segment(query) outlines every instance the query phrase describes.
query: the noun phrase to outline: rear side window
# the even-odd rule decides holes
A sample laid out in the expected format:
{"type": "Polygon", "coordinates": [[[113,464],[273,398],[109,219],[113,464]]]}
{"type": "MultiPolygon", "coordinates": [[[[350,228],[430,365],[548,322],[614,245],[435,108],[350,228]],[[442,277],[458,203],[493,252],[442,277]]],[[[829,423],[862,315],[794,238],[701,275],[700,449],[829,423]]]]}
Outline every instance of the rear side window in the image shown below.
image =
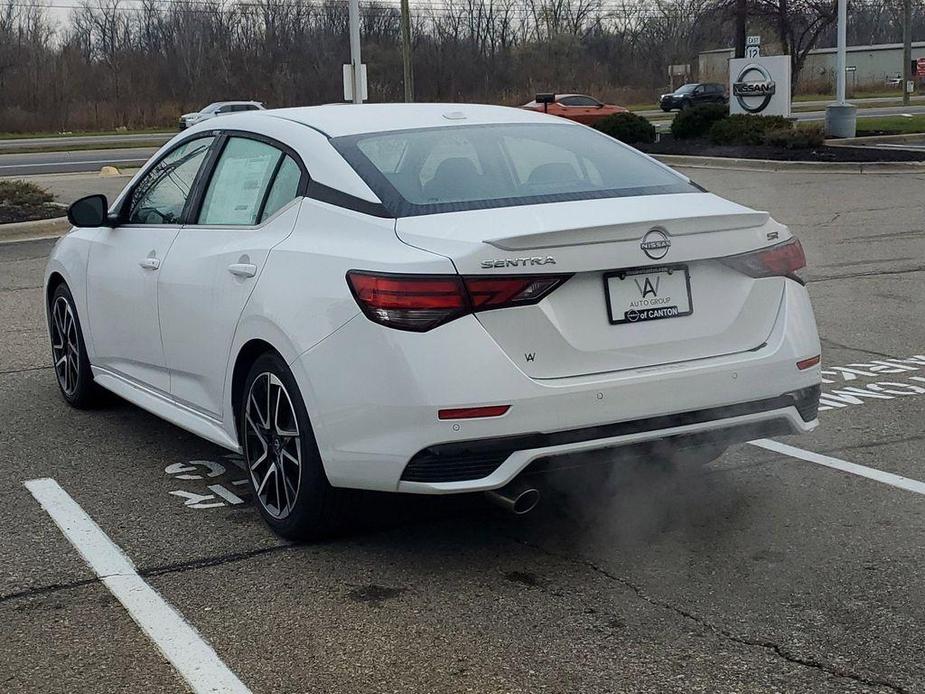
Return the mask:
{"type": "Polygon", "coordinates": [[[301,171],[295,161],[290,156],[285,156],[269,191],[260,220],[261,222],[270,217],[289,202],[297,197],[301,175],[301,171]]]}
{"type": "Polygon", "coordinates": [[[568,106],[593,107],[599,105],[600,102],[588,96],[571,96],[560,99],[560,103],[563,105],[568,106]]]}
{"type": "Polygon", "coordinates": [[[198,221],[199,225],[255,225],[260,217],[264,200],[283,153],[279,149],[263,142],[244,138],[232,137],[227,142],[217,163],[204,198],[198,221]]]}
{"type": "Polygon", "coordinates": [[[179,224],[182,220],[182,214],[198,172],[214,140],[212,136],[187,141],[173,150],[157,163],[137,184],[131,194],[128,220],[128,224],[179,224]]]}

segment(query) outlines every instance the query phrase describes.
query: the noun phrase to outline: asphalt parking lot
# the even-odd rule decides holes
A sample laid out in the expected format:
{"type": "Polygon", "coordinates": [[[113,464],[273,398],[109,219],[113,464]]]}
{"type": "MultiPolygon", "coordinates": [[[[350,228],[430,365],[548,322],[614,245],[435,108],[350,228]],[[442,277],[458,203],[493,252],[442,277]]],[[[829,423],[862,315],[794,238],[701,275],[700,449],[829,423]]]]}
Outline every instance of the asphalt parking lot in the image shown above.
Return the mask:
{"type": "Polygon", "coordinates": [[[133,562],[138,574],[210,643],[218,659],[252,692],[925,692],[925,317],[925,175],[769,173],[687,169],[686,173],[714,192],[770,212],[800,235],[808,254],[810,287],[823,344],[824,398],[817,432],[775,441],[792,447],[739,445],[705,468],[668,470],[652,461],[616,464],[606,481],[563,474],[551,481],[539,508],[527,517],[514,520],[475,498],[421,499],[363,495],[356,498],[356,529],[340,540],[305,547],[281,542],[265,528],[239,480],[244,477],[234,457],[122,401],[90,413],[67,409],[56,390],[42,311],[42,272],[51,240],[0,245],[0,469],[0,557],[0,690],[7,692],[184,692],[188,687],[68,541],[23,482],[52,477],[133,562]]]}

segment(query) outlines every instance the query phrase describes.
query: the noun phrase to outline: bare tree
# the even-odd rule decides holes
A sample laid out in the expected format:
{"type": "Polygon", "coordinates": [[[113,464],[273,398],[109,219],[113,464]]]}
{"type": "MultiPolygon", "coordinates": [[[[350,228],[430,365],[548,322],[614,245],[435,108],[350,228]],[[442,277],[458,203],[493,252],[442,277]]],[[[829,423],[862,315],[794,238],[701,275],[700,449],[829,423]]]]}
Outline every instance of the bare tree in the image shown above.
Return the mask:
{"type": "Polygon", "coordinates": [[[820,36],[833,24],[836,18],[837,5],[835,0],[753,0],[753,8],[756,14],[764,18],[774,28],[784,53],[791,56],[791,88],[795,90],[809,51],[817,47],[820,36]]]}

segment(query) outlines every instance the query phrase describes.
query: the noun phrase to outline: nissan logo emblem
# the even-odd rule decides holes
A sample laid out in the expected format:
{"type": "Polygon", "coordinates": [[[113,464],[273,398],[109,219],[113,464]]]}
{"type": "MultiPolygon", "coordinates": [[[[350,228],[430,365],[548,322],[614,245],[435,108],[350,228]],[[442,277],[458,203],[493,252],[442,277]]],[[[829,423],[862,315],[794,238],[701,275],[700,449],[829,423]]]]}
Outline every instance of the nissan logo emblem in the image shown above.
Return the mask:
{"type": "Polygon", "coordinates": [[[653,228],[645,234],[640,243],[640,247],[647,256],[653,260],[657,260],[666,256],[670,248],[671,244],[670,238],[666,232],[659,228],[653,228]]]}
{"type": "Polygon", "coordinates": [[[761,113],[769,104],[776,88],[775,83],[767,69],[755,63],[750,63],[743,67],[732,86],[732,93],[743,110],[749,113],[761,113]]]}

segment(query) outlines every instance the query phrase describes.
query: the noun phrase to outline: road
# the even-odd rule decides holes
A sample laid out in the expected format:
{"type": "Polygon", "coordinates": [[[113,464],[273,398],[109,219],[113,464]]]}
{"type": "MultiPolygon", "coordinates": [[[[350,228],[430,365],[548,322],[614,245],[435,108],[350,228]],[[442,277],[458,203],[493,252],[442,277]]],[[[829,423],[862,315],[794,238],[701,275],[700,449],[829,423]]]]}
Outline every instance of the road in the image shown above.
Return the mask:
{"type": "Polygon", "coordinates": [[[48,149],[52,147],[60,147],[62,151],[77,146],[122,144],[128,144],[140,142],[149,143],[165,143],[177,133],[174,132],[164,132],[160,133],[133,133],[102,135],[88,135],[0,139],[0,153],[10,150],[19,151],[28,148],[35,148],[48,149]]]}
{"type": "MultiPolygon", "coordinates": [[[[538,510],[519,520],[500,514],[478,497],[446,499],[357,495],[355,528],[343,538],[318,545],[291,545],[268,533],[242,486],[239,460],[121,400],[94,411],[75,411],[62,404],[50,366],[40,284],[50,241],[0,245],[0,466],[7,482],[0,488],[0,638],[4,645],[0,677],[3,692],[182,692],[186,686],[110,593],[124,574],[100,582],[22,483],[52,477],[131,560],[139,575],[210,643],[219,659],[253,692],[828,692],[925,693],[925,572],[925,495],[754,445],[737,446],[702,470],[620,462],[608,478],[565,475],[549,482],[538,510]]],[[[780,173],[688,170],[701,185],[743,203],[769,210],[802,237],[811,267],[807,276],[823,342],[827,400],[817,432],[779,442],[921,483],[924,479],[925,362],[925,282],[922,175],[780,173]]]]}
{"type": "MultiPolygon", "coordinates": [[[[925,104],[918,103],[907,107],[899,106],[881,106],[858,109],[857,114],[859,118],[874,118],[887,117],[907,114],[912,115],[925,114],[925,104]]],[[[825,104],[820,104],[820,110],[798,111],[792,112],[792,117],[799,121],[816,121],[825,119],[825,104]]],[[[674,111],[669,114],[657,109],[655,110],[637,111],[638,114],[649,118],[664,120],[673,118],[678,112],[674,111]]],[[[815,104],[815,102],[807,102],[802,105],[815,104]]]]}
{"type": "Polygon", "coordinates": [[[53,173],[64,173],[83,172],[99,170],[103,166],[110,165],[120,168],[138,168],[157,150],[156,146],[140,148],[85,150],[58,152],[0,154],[0,176],[6,177],[53,173]]]}
{"type": "MultiPolygon", "coordinates": [[[[104,165],[114,165],[118,167],[138,167],[157,149],[148,145],[164,143],[176,133],[126,134],[39,138],[23,138],[0,140],[0,176],[17,176],[50,173],[93,171],[104,165]],[[95,144],[109,146],[122,143],[129,145],[134,142],[145,142],[145,147],[127,147],[123,149],[79,150],[67,149],[95,144]],[[62,151],[52,152],[28,152],[23,150],[35,148],[47,149],[59,146],[62,151]]],[[[888,105],[859,109],[859,117],[870,118],[885,117],[906,114],[925,114],[925,97],[913,97],[914,103],[908,107],[888,105]]],[[[821,121],[825,119],[825,107],[828,102],[795,102],[793,106],[801,108],[815,108],[816,110],[795,112],[794,117],[801,121],[821,121]]],[[[636,111],[641,115],[656,119],[659,126],[664,127],[673,116],[658,110],[636,111]]],[[[888,104],[897,100],[887,98],[858,99],[854,103],[879,104],[888,104]]]]}

